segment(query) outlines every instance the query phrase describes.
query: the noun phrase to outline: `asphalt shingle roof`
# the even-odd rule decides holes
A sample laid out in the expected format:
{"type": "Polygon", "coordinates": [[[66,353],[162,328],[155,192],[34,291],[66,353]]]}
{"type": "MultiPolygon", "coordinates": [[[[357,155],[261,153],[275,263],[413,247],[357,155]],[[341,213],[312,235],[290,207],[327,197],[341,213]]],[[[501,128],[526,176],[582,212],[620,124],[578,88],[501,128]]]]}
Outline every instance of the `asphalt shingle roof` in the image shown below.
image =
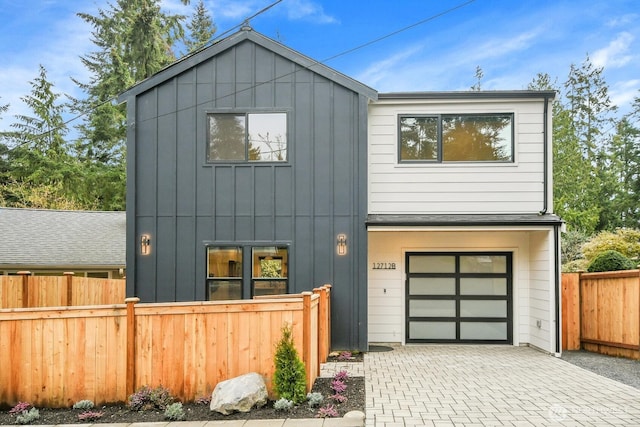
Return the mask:
{"type": "Polygon", "coordinates": [[[38,267],[54,267],[58,268],[71,267],[113,267],[117,268],[125,266],[126,220],[126,212],[70,211],[31,209],[0,208],[0,266],[38,267]]]}

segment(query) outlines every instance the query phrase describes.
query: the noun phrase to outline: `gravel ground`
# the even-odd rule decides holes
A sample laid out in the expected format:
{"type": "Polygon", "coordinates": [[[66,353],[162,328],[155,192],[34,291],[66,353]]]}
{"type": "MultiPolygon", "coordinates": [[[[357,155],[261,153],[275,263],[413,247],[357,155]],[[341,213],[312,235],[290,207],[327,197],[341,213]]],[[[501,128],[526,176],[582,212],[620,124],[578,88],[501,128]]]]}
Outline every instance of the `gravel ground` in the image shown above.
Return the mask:
{"type": "Polygon", "coordinates": [[[581,351],[563,351],[561,359],[578,366],[603,376],[640,389],[640,361],[603,355],[596,353],[581,351]]]}

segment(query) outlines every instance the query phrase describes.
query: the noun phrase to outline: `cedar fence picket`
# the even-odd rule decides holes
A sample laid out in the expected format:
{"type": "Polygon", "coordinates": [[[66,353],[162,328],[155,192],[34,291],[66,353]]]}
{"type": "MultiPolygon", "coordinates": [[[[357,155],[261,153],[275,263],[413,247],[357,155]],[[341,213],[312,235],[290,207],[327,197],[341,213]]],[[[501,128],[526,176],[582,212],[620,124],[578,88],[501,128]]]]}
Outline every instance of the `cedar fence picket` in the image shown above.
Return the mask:
{"type": "MultiPolygon", "coordinates": [[[[291,324],[294,343],[306,367],[308,388],[319,375],[320,364],[327,358],[330,342],[330,285],[325,285],[311,292],[250,300],[207,302],[159,303],[139,303],[137,298],[127,298],[125,304],[0,309],[0,401],[0,405],[12,405],[24,400],[41,407],[69,407],[79,400],[88,399],[98,404],[126,401],[129,395],[144,385],[166,387],[180,401],[190,401],[211,393],[217,382],[250,372],[257,372],[265,377],[269,393],[273,392],[274,354],[284,324],[291,324]]],[[[9,283],[22,285],[21,278],[12,278],[9,283]]]]}

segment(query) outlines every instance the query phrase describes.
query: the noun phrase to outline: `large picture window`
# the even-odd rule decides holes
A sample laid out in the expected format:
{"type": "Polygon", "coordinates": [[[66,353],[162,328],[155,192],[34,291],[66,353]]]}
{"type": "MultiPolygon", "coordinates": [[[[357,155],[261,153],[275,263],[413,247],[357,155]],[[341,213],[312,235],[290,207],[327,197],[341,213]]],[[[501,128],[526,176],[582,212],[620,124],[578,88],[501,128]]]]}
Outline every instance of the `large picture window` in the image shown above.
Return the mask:
{"type": "Polygon", "coordinates": [[[207,161],[212,162],[233,161],[278,162],[287,160],[287,114],[282,112],[266,113],[260,112],[258,113],[211,113],[207,115],[208,129],[208,138],[207,161]]]}
{"type": "Polygon", "coordinates": [[[403,115],[399,117],[399,162],[513,162],[514,145],[513,140],[513,114],[466,114],[464,115],[440,115],[418,116],[403,115]]]}

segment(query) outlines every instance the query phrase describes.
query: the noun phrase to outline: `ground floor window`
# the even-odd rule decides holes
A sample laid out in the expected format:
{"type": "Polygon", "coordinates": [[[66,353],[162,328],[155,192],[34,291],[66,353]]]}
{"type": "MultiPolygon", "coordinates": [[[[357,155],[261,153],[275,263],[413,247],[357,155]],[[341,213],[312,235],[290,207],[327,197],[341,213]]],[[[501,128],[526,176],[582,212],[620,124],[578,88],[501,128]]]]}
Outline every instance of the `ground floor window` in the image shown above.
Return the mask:
{"type": "Polygon", "coordinates": [[[255,296],[285,294],[288,290],[288,259],[289,248],[285,246],[209,246],[207,250],[207,291],[209,300],[235,300],[251,298],[255,296]]]}
{"type": "Polygon", "coordinates": [[[257,247],[252,249],[252,295],[255,296],[285,294],[287,290],[288,251],[286,247],[257,247]]]}
{"type": "Polygon", "coordinates": [[[407,342],[481,342],[512,343],[511,327],[512,323],[511,293],[512,285],[512,257],[510,253],[407,253],[406,266],[406,336],[407,342]]]}

